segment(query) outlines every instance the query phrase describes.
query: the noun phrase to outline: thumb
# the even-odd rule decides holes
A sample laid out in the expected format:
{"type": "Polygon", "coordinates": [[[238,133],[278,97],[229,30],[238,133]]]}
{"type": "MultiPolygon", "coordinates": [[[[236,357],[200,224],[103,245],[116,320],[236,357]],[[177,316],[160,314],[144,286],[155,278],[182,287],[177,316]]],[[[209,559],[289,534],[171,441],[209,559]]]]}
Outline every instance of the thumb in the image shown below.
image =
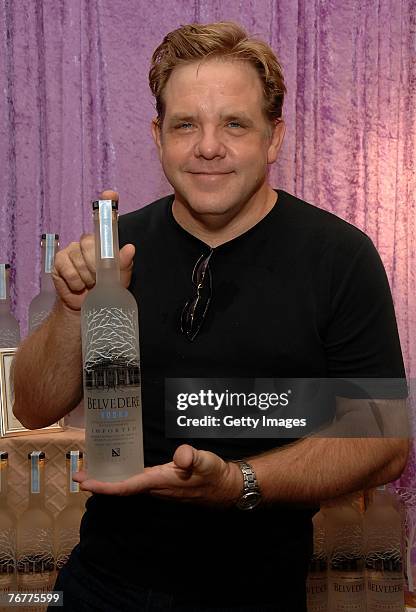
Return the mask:
{"type": "Polygon", "coordinates": [[[174,463],[179,467],[186,470],[191,470],[200,474],[205,474],[210,472],[215,468],[217,461],[220,461],[219,457],[209,451],[199,450],[187,444],[183,444],[177,448],[173,457],[174,463]]]}
{"type": "Polygon", "coordinates": [[[130,244],[126,244],[120,251],[119,255],[120,265],[120,269],[121,281],[124,286],[127,287],[129,286],[133,268],[133,260],[135,253],[135,249],[134,245],[130,244]]]}

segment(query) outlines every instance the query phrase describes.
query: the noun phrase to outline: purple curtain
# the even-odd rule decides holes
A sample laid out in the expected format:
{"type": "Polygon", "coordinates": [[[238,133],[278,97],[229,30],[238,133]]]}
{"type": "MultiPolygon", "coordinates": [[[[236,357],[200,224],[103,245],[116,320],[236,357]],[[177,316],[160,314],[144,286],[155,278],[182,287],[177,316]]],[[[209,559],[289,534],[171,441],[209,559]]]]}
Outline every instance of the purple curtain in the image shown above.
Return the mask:
{"type": "Polygon", "coordinates": [[[159,165],[150,134],[154,105],[146,83],[151,52],[169,30],[192,21],[234,20],[272,44],[283,64],[288,91],[284,112],[288,130],[280,159],[272,171],[272,183],[337,214],[366,231],[376,244],[384,262],[392,288],[408,375],[416,377],[416,267],[415,263],[416,179],[414,156],[416,149],[416,0],[249,0],[242,2],[235,0],[90,0],[3,0],[0,6],[1,45],[0,56],[0,261],[10,261],[14,270],[12,295],[15,312],[25,334],[28,304],[39,288],[39,237],[42,232],[58,232],[63,246],[91,229],[89,201],[105,186],[119,190],[121,211],[133,210],[170,191],[159,165]]]}

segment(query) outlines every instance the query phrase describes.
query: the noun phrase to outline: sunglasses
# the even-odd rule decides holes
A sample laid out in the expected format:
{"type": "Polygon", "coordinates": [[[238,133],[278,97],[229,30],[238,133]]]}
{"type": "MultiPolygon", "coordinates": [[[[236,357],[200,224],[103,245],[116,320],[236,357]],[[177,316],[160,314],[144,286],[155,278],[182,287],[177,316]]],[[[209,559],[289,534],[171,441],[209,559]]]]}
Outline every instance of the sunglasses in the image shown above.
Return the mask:
{"type": "Polygon", "coordinates": [[[202,254],[197,261],[194,267],[192,275],[192,281],[195,291],[193,296],[186,302],[181,315],[181,332],[191,341],[193,341],[200,329],[205,318],[212,295],[212,283],[211,272],[209,266],[210,259],[213,253],[213,249],[211,249],[208,254],[202,254]]]}

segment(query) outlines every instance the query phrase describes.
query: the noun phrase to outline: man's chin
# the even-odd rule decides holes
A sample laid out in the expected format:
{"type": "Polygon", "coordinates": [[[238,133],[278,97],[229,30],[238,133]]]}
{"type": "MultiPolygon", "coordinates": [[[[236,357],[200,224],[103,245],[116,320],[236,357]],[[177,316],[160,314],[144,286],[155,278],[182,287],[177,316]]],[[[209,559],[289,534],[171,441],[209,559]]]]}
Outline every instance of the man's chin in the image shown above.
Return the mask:
{"type": "Polygon", "coordinates": [[[181,207],[186,208],[190,214],[201,216],[206,215],[214,216],[215,215],[223,215],[235,208],[236,197],[226,193],[215,194],[211,193],[197,192],[197,193],[178,195],[176,196],[177,204],[181,207]]]}

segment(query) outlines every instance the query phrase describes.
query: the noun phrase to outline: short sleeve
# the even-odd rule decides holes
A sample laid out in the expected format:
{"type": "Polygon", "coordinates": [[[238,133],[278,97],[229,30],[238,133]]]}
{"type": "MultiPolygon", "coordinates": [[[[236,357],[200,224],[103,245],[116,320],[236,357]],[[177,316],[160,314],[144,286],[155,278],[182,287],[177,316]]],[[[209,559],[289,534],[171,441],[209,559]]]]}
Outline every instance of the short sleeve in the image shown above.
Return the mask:
{"type": "Polygon", "coordinates": [[[331,282],[331,310],[325,338],[328,372],[330,377],[355,378],[405,378],[405,373],[392,297],[386,273],[379,255],[370,239],[363,235],[363,241],[348,262],[335,256],[331,282]]]}

